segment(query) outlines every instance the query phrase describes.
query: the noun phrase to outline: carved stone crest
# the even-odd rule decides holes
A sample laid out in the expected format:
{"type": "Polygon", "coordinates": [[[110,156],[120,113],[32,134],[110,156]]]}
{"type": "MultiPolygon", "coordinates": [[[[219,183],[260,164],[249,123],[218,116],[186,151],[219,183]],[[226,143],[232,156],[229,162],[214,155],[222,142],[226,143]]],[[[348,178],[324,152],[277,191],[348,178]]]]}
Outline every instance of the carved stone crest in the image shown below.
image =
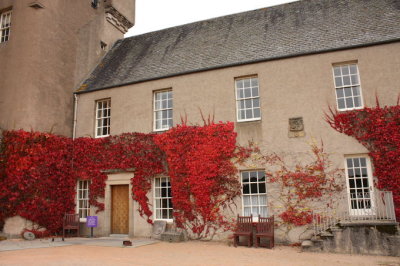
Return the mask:
{"type": "Polygon", "coordinates": [[[297,137],[301,137],[305,136],[303,118],[301,117],[296,117],[294,118],[289,118],[289,136],[290,138],[297,137]]]}

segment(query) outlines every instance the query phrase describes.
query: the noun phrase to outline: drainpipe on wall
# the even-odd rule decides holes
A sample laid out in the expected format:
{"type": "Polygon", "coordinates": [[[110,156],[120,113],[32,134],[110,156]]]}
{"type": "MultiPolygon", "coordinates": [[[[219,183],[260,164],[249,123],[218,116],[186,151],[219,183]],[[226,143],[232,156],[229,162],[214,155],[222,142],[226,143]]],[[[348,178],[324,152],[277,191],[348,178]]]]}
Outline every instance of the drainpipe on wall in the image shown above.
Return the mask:
{"type": "Polygon", "coordinates": [[[77,116],[77,110],[78,98],[77,94],[74,94],[74,112],[73,129],[73,137],[72,135],[73,141],[76,137],[76,132],[77,116]]]}

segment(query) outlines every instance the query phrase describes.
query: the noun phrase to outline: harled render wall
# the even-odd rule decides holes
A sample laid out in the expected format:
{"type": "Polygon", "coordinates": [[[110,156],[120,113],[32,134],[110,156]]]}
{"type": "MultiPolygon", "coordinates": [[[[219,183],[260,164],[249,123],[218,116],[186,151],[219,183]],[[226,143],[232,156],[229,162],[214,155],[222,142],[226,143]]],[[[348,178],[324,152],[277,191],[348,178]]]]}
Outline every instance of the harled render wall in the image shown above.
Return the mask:
{"type": "MultiPolygon", "coordinates": [[[[344,168],[344,155],[357,154],[366,154],[367,150],[354,139],[334,131],[324,120],[324,112],[328,112],[328,105],[337,108],[332,70],[332,64],[350,61],[357,61],[360,75],[364,106],[375,106],[375,95],[378,95],[381,105],[395,105],[400,91],[400,43],[395,43],[298,57],[208,71],[135,84],[78,95],[78,109],[77,136],[94,136],[95,118],[95,100],[111,97],[111,134],[119,134],[125,132],[151,132],[153,127],[153,91],[168,88],[173,89],[173,101],[174,123],[180,123],[180,117],[186,115],[191,123],[202,123],[199,108],[206,115],[215,113],[215,121],[236,121],[235,78],[248,75],[258,75],[261,100],[262,121],[234,123],[239,142],[244,144],[249,140],[254,140],[267,150],[290,155],[297,160],[309,160],[309,143],[314,138],[318,141],[323,140],[326,153],[330,154],[334,167],[344,168]],[[303,117],[306,137],[288,138],[288,120],[292,117],[303,117]]],[[[150,233],[151,227],[134,211],[134,236],[142,236],[150,233]]],[[[238,198],[238,213],[242,212],[241,200],[238,198]]],[[[152,203],[152,191],[149,195],[152,203]]]]}
{"type": "MultiPolygon", "coordinates": [[[[73,114],[73,92],[76,88],[99,61],[106,54],[100,47],[100,40],[106,43],[109,50],[116,40],[123,38],[123,33],[109,23],[106,19],[104,2],[100,0],[98,9],[91,8],[91,0],[70,1],[60,0],[36,0],[45,7],[38,10],[28,6],[32,0],[0,0],[0,12],[6,8],[12,7],[11,30],[9,42],[0,43],[0,128],[7,129],[20,129],[40,131],[51,131],[57,134],[72,136],[73,114]]],[[[121,8],[128,6],[133,9],[125,12],[134,22],[134,0],[124,0],[121,8]]]]}

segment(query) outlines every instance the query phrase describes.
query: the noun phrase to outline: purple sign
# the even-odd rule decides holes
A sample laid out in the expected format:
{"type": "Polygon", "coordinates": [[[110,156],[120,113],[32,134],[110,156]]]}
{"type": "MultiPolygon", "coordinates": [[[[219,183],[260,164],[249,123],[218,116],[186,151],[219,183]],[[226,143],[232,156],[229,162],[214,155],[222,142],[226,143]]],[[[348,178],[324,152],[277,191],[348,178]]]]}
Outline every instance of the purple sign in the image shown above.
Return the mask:
{"type": "Polygon", "coordinates": [[[97,227],[98,225],[98,216],[87,216],[86,226],[89,227],[97,227]]]}

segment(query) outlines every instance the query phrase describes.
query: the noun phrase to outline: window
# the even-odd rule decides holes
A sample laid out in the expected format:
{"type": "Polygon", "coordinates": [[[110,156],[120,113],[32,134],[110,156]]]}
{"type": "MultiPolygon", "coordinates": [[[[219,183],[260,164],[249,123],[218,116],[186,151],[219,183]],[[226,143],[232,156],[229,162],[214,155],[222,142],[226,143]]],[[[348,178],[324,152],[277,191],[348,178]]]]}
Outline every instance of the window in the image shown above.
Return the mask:
{"type": "Polygon", "coordinates": [[[259,214],[263,217],[267,217],[268,212],[267,209],[266,179],[265,175],[265,171],[241,171],[242,190],[243,198],[242,196],[243,204],[243,215],[248,216],[251,214],[257,219],[259,214]]]}
{"type": "Polygon", "coordinates": [[[87,180],[80,180],[78,181],[77,192],[77,213],[79,213],[79,216],[81,221],[85,221],[90,212],[89,211],[90,207],[89,206],[89,181],[87,180]]]}
{"type": "Polygon", "coordinates": [[[346,157],[346,168],[347,184],[349,196],[350,206],[350,211],[352,215],[366,215],[371,213],[373,206],[373,193],[372,186],[373,186],[371,170],[370,163],[367,157],[346,157]]]}
{"type": "Polygon", "coordinates": [[[1,13],[0,16],[0,43],[6,42],[9,40],[11,23],[11,15],[12,11],[6,11],[8,12],[1,13]]]}
{"type": "Polygon", "coordinates": [[[110,135],[110,121],[111,109],[111,99],[105,99],[107,100],[102,100],[96,101],[96,132],[95,136],[98,137],[105,137],[110,135]]]}
{"type": "Polygon", "coordinates": [[[154,130],[156,131],[160,131],[167,130],[172,127],[173,121],[173,97],[172,90],[164,90],[162,91],[158,91],[154,92],[154,130]]]}
{"type": "Polygon", "coordinates": [[[237,107],[237,121],[248,121],[259,120],[261,119],[260,102],[259,92],[258,77],[251,77],[249,78],[243,78],[235,80],[236,91],[237,107]]]}
{"type": "Polygon", "coordinates": [[[334,74],[334,78],[336,93],[337,104],[338,110],[344,111],[346,110],[359,109],[363,107],[362,97],[361,90],[360,81],[357,64],[345,64],[347,65],[334,66],[333,70],[334,74]]]}
{"type": "Polygon", "coordinates": [[[172,201],[171,188],[170,179],[167,177],[163,177],[161,178],[155,178],[155,184],[154,188],[155,190],[154,195],[155,205],[155,219],[158,220],[171,220],[173,219],[172,210],[173,210],[172,201]]]}

